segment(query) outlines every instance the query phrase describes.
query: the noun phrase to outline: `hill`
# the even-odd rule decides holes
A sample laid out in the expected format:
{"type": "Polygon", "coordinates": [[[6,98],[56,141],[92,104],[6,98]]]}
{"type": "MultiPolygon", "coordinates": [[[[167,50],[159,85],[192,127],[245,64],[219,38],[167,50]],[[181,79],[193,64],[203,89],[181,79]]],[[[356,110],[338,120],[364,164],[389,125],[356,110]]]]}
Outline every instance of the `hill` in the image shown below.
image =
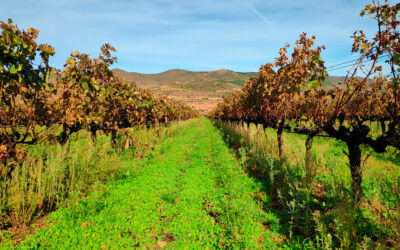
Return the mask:
{"type": "Polygon", "coordinates": [[[129,72],[119,69],[114,69],[113,72],[118,76],[126,80],[136,82],[139,87],[152,90],[157,95],[167,95],[173,98],[181,100],[187,103],[201,112],[205,113],[209,111],[219,102],[220,102],[223,95],[228,95],[235,91],[240,89],[243,87],[246,80],[257,73],[241,73],[223,69],[221,70],[200,72],[175,69],[169,70],[161,73],[153,74],[146,74],[133,72],[129,72]]]}
{"type": "MultiPolygon", "coordinates": [[[[224,69],[213,71],[206,71],[202,72],[177,69],[170,70],[160,73],[152,74],[148,74],[133,72],[129,72],[119,69],[112,69],[117,76],[126,80],[136,82],[139,87],[152,90],[157,95],[167,95],[172,98],[181,100],[185,102],[203,113],[210,111],[216,104],[222,100],[222,96],[231,94],[233,92],[240,89],[244,86],[246,80],[258,73],[254,72],[236,72],[224,69]]],[[[327,78],[325,85],[329,87],[333,86],[344,80],[344,77],[338,77],[332,76],[327,78]]]]}

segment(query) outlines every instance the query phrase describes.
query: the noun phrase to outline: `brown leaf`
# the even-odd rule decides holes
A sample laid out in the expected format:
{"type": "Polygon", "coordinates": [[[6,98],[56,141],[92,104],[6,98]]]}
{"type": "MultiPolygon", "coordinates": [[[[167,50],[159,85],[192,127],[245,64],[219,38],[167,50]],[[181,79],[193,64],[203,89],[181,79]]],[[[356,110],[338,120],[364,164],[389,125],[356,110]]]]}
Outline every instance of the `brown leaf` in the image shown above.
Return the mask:
{"type": "Polygon", "coordinates": [[[167,242],[165,241],[157,241],[156,245],[161,248],[164,248],[167,244],[167,242]]]}
{"type": "Polygon", "coordinates": [[[85,229],[89,226],[92,226],[93,222],[91,221],[87,222],[83,222],[82,224],[82,228],[85,229]]]}

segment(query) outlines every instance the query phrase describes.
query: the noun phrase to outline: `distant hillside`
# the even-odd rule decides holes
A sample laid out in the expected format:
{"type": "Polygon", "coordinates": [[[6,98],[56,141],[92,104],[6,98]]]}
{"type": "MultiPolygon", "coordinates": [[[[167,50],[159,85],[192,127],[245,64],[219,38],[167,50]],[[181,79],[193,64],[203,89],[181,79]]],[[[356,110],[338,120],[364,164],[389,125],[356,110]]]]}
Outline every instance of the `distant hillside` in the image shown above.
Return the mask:
{"type": "Polygon", "coordinates": [[[246,80],[257,73],[241,73],[228,70],[223,70],[200,72],[190,71],[175,69],[160,73],[154,74],[147,74],[132,72],[128,72],[118,69],[114,69],[113,72],[118,76],[126,80],[136,82],[139,87],[152,90],[157,95],[167,95],[173,98],[181,100],[187,103],[198,110],[203,113],[209,112],[216,104],[222,100],[222,96],[231,94],[233,92],[242,88],[246,80]]]}
{"type": "MultiPolygon", "coordinates": [[[[233,92],[242,88],[246,80],[258,73],[252,72],[236,72],[224,69],[215,71],[209,71],[201,72],[176,69],[169,70],[161,73],[151,74],[146,74],[133,72],[129,72],[119,69],[112,70],[117,76],[126,80],[136,82],[139,87],[152,90],[157,95],[168,95],[173,98],[181,100],[185,102],[204,113],[210,111],[216,104],[222,100],[222,96],[231,94],[233,92]]],[[[337,77],[334,76],[326,78],[325,87],[332,87],[343,81],[345,77],[337,77]]]]}
{"type": "Polygon", "coordinates": [[[118,69],[114,69],[113,72],[118,75],[118,76],[127,80],[135,81],[140,87],[146,87],[152,89],[171,87],[180,87],[192,89],[193,88],[205,91],[210,90],[221,89],[221,90],[240,87],[244,86],[245,80],[249,79],[252,75],[256,75],[256,73],[241,73],[223,69],[221,70],[200,72],[175,69],[169,70],[161,73],[151,74],[147,74],[132,72],[128,72],[118,69]]]}

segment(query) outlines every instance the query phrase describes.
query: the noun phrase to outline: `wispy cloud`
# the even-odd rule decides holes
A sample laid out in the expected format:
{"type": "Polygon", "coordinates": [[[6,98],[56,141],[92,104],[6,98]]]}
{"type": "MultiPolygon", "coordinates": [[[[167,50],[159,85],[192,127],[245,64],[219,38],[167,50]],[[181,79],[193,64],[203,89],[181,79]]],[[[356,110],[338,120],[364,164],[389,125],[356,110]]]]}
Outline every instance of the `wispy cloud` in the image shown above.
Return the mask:
{"type": "Polygon", "coordinates": [[[257,16],[267,24],[271,24],[270,20],[268,20],[268,18],[259,12],[255,7],[251,5],[250,7],[249,5],[249,9],[257,16]]]}
{"type": "Polygon", "coordinates": [[[327,48],[324,54],[326,65],[333,65],[352,58],[350,51],[352,41],[349,37],[355,29],[363,29],[370,33],[375,29],[374,23],[365,18],[359,18],[359,13],[368,0],[341,0],[329,1],[309,0],[305,1],[281,0],[262,1],[258,0],[132,0],[2,0],[0,11],[0,20],[5,20],[10,17],[22,28],[35,27],[41,30],[39,41],[49,43],[55,47],[57,53],[51,62],[60,68],[71,51],[78,50],[96,56],[101,45],[106,42],[113,44],[118,50],[119,63],[115,66],[131,71],[151,73],[162,71],[172,68],[180,68],[194,70],[213,70],[226,67],[239,71],[257,71],[259,66],[276,57],[278,49],[287,42],[293,43],[301,32],[317,35],[319,44],[325,44],[327,48]]]}

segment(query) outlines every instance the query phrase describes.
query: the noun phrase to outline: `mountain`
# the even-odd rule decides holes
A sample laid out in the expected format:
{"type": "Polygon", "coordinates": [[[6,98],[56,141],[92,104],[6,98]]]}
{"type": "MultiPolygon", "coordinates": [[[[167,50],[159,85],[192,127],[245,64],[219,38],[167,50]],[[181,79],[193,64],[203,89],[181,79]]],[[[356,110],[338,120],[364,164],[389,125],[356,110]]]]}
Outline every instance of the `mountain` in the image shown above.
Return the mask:
{"type": "MultiPolygon", "coordinates": [[[[213,71],[206,71],[202,72],[177,69],[169,70],[161,73],[151,74],[146,74],[133,72],[129,72],[119,69],[113,69],[113,72],[119,77],[129,81],[134,81],[141,88],[150,89],[157,95],[167,95],[172,98],[184,101],[204,114],[208,112],[218,103],[222,100],[222,96],[231,94],[231,93],[240,89],[244,86],[246,80],[253,76],[258,74],[254,72],[236,72],[224,69],[213,71]]],[[[325,87],[332,87],[343,81],[344,77],[329,76],[325,82],[325,87]]]]}
{"type": "Polygon", "coordinates": [[[133,72],[129,72],[119,69],[113,69],[113,72],[119,77],[129,81],[134,81],[141,88],[151,89],[156,95],[167,95],[172,98],[182,100],[200,111],[200,112],[205,113],[211,110],[217,103],[221,101],[223,95],[228,95],[237,90],[241,89],[244,85],[245,81],[257,73],[245,72],[247,73],[235,72],[224,69],[221,70],[201,72],[176,69],[169,70],[161,73],[153,74],[146,74],[133,72]]]}
{"type": "Polygon", "coordinates": [[[139,86],[152,89],[165,88],[166,85],[173,87],[180,87],[192,89],[193,88],[203,91],[212,90],[216,89],[215,85],[219,86],[218,88],[223,90],[230,87],[235,88],[244,86],[245,80],[249,79],[252,75],[256,75],[258,73],[241,73],[223,69],[215,71],[207,71],[201,72],[176,69],[169,70],[161,73],[151,74],[146,74],[133,72],[129,72],[119,69],[114,69],[113,72],[119,77],[129,81],[135,81],[139,86]]]}

